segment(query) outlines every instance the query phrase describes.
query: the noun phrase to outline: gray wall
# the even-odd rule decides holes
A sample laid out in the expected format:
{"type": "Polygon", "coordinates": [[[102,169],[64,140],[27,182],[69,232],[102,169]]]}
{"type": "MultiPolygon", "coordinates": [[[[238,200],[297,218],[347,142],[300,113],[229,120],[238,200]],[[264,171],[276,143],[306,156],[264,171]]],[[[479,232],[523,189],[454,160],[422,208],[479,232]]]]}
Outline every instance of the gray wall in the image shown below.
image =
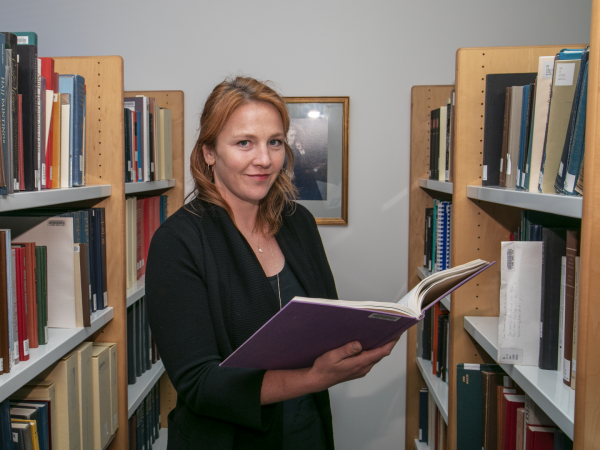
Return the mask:
{"type": "MultiPolygon", "coordinates": [[[[389,301],[400,298],[407,290],[409,141],[410,129],[410,87],[415,84],[453,84],[455,52],[458,47],[500,46],[581,43],[589,42],[591,1],[527,0],[390,1],[324,0],[289,1],[285,0],[168,1],[112,0],[93,2],[75,0],[3,2],[0,15],[0,29],[37,31],[40,56],[64,56],[120,54],[125,60],[125,89],[180,89],[185,92],[186,153],[192,148],[201,106],[211,89],[227,75],[240,73],[274,81],[285,96],[351,96],[350,120],[349,227],[320,227],[341,299],[389,301]]],[[[404,448],[404,425],[405,409],[405,342],[404,338],[389,358],[377,366],[368,377],[332,388],[331,392],[337,448],[343,450],[404,448]]]]}

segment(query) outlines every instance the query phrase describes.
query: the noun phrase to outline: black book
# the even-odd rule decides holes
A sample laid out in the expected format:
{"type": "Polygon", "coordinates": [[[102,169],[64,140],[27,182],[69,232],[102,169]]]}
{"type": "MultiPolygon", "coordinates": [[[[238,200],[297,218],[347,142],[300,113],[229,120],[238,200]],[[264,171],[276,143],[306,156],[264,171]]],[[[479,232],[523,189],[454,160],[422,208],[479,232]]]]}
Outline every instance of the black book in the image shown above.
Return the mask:
{"type": "Polygon", "coordinates": [[[157,407],[156,405],[157,411],[157,418],[158,428],[160,431],[161,427],[161,416],[160,397],[160,393],[161,395],[160,388],[160,380],[156,385],[156,389],[157,407]]]}
{"type": "Polygon", "coordinates": [[[448,342],[447,338],[448,334],[449,320],[449,314],[439,315],[440,324],[440,328],[438,334],[440,345],[438,348],[439,369],[436,375],[442,379],[445,383],[447,380],[446,374],[447,372],[447,367],[446,362],[447,358],[448,342]]]}
{"type": "Polygon", "coordinates": [[[502,152],[503,131],[505,107],[506,88],[513,86],[521,86],[532,83],[536,80],[537,73],[514,73],[512,74],[488,74],[486,78],[484,124],[483,153],[483,163],[482,186],[498,186],[500,179],[500,164],[502,152]]]}
{"type": "Polygon", "coordinates": [[[87,225],[86,229],[88,236],[88,248],[89,276],[90,291],[92,300],[91,301],[92,311],[96,312],[98,303],[97,299],[98,295],[97,288],[98,287],[97,280],[97,250],[96,239],[97,241],[96,227],[94,217],[94,213],[92,209],[85,210],[86,219],[84,218],[84,222],[87,221],[87,225]]]}
{"type": "Polygon", "coordinates": [[[573,450],[573,442],[561,429],[557,427],[554,433],[554,443],[553,450],[573,450]]]}
{"type": "Polygon", "coordinates": [[[37,47],[33,45],[17,45],[18,61],[18,94],[22,94],[22,119],[23,141],[24,179],[26,191],[33,191],[38,189],[38,177],[39,172],[38,161],[38,135],[37,131],[38,117],[38,92],[37,88],[38,78],[38,64],[37,47]]]}
{"type": "Polygon", "coordinates": [[[140,303],[142,299],[141,299],[134,303],[133,308],[134,312],[133,317],[135,325],[134,326],[134,340],[135,350],[134,354],[135,360],[135,369],[136,377],[140,377],[143,373],[142,366],[142,362],[141,341],[142,337],[140,329],[141,325],[140,307],[140,303]]]}
{"type": "Polygon", "coordinates": [[[444,318],[448,314],[441,314],[438,316],[437,327],[438,327],[437,342],[434,344],[437,345],[437,352],[436,371],[436,376],[441,379],[443,367],[443,350],[445,341],[444,334],[444,318]]]}
{"type": "Polygon", "coordinates": [[[145,406],[143,400],[137,411],[138,421],[138,439],[135,440],[138,442],[138,449],[143,450],[141,449],[147,450],[147,446],[145,438],[145,406]]]}
{"type": "Polygon", "coordinates": [[[136,383],[135,356],[135,330],[134,309],[133,305],[127,308],[127,356],[128,384],[131,385],[136,383]]]}
{"type": "Polygon", "coordinates": [[[426,208],[427,223],[426,248],[427,261],[426,268],[431,271],[433,270],[432,259],[433,253],[433,241],[434,233],[433,220],[434,208],[426,208]]]}
{"type": "MultiPolygon", "coordinates": [[[[17,51],[17,37],[15,34],[8,32],[4,32],[7,49],[10,48],[11,52],[11,81],[12,85],[10,94],[12,118],[12,142],[13,166],[12,171],[14,180],[18,180],[19,175],[18,172],[18,94],[19,94],[17,51]]],[[[9,94],[7,91],[7,104],[9,94]]],[[[9,149],[4,149],[5,153],[9,149]]],[[[10,76],[6,73],[6,77],[10,76]]]]}
{"type": "Polygon", "coordinates": [[[101,263],[100,236],[101,238],[99,214],[95,208],[91,209],[90,226],[90,244],[91,258],[93,262],[94,273],[93,278],[94,283],[92,289],[94,301],[97,310],[103,309],[102,292],[102,276],[101,272],[102,268],[101,263]]]}
{"type": "Polygon", "coordinates": [[[428,442],[428,401],[429,393],[427,388],[421,388],[419,394],[419,441],[426,443],[428,442]]]}
{"type": "Polygon", "coordinates": [[[107,273],[106,250],[106,227],[105,208],[96,208],[99,214],[100,228],[100,253],[101,275],[102,297],[101,299],[102,303],[102,309],[108,307],[107,282],[107,273]]]}
{"type": "Polygon", "coordinates": [[[149,438],[150,444],[154,444],[156,439],[154,431],[155,424],[154,421],[154,413],[153,402],[152,389],[146,397],[147,413],[147,421],[149,438]]]}
{"type": "Polygon", "coordinates": [[[11,422],[13,445],[14,443],[14,450],[33,450],[33,445],[31,428],[29,423],[17,422],[11,422]]]}
{"type": "Polygon", "coordinates": [[[154,142],[154,125],[153,114],[149,112],[149,148],[150,170],[150,181],[156,181],[155,171],[155,167],[154,154],[155,156],[154,147],[155,143],[154,142]]]}
{"type": "Polygon", "coordinates": [[[148,323],[147,315],[145,297],[144,298],[144,302],[142,306],[142,310],[144,326],[144,345],[145,343],[144,351],[145,351],[144,355],[144,359],[146,366],[146,370],[150,370],[152,368],[151,345],[151,339],[149,321],[148,323]]]}
{"type": "Polygon", "coordinates": [[[11,431],[10,408],[8,399],[0,403],[0,448],[5,449],[9,449],[13,448],[13,443],[11,431]]]}
{"type": "MultiPolygon", "coordinates": [[[[525,174],[529,172],[528,160],[530,140],[531,138],[531,127],[533,120],[533,116],[535,92],[535,83],[529,85],[530,87],[528,96],[527,115],[525,125],[525,139],[524,148],[523,165],[521,168],[521,173],[525,174]]],[[[522,176],[522,180],[520,180],[520,186],[524,189],[528,189],[524,185],[525,176],[522,176]]]]}
{"type": "Polygon", "coordinates": [[[434,136],[435,114],[435,110],[430,111],[430,131],[429,148],[430,152],[429,169],[429,179],[435,179],[435,169],[434,165],[435,161],[434,154],[434,143],[435,141],[434,136]]]}
{"type": "Polygon", "coordinates": [[[143,297],[138,300],[139,308],[139,315],[140,325],[138,330],[139,336],[139,349],[141,369],[142,374],[146,372],[147,368],[146,364],[146,360],[148,355],[146,351],[146,341],[145,325],[146,327],[145,318],[146,320],[145,311],[145,298],[143,297]]]}
{"type": "Polygon", "coordinates": [[[125,173],[125,182],[131,182],[131,164],[132,164],[130,156],[131,156],[131,141],[130,130],[131,126],[130,119],[130,110],[126,108],[124,110],[124,151],[125,173]]]}
{"type": "Polygon", "coordinates": [[[422,339],[423,345],[423,352],[422,359],[430,361],[431,359],[431,323],[432,319],[431,318],[433,314],[433,308],[426,309],[425,318],[423,322],[423,335],[422,339]]]}
{"type": "Polygon", "coordinates": [[[153,401],[154,423],[154,428],[155,438],[158,439],[159,437],[159,431],[160,427],[159,420],[159,411],[160,405],[158,395],[158,387],[160,383],[160,379],[153,387],[152,391],[153,401]]]}
{"type": "Polygon", "coordinates": [[[541,302],[540,323],[541,321],[540,337],[539,368],[547,370],[557,370],[558,353],[560,300],[561,266],[561,258],[566,255],[566,228],[544,228],[542,232],[543,250],[542,269],[541,302]]]}

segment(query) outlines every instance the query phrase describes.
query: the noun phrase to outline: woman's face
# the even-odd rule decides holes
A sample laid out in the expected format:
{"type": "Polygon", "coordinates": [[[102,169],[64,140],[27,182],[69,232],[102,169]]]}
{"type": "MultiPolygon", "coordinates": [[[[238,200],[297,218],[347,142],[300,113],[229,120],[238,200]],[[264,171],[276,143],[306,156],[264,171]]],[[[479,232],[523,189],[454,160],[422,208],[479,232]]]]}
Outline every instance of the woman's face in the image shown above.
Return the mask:
{"type": "Polygon", "coordinates": [[[214,182],[224,199],[233,207],[240,202],[256,204],[266,196],[284,164],[285,156],[284,140],[285,136],[281,115],[275,107],[267,103],[251,102],[238,107],[232,114],[217,138],[216,148],[203,147],[204,156],[207,163],[211,165],[214,171],[214,182]]]}

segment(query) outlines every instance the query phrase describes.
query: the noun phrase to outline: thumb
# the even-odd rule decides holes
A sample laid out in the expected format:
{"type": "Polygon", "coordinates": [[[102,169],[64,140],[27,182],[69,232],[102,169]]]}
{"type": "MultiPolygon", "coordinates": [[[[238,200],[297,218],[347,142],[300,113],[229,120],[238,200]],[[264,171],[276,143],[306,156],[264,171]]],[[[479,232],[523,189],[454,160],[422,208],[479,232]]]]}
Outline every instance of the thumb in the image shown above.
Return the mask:
{"type": "Polygon", "coordinates": [[[346,357],[352,356],[361,352],[362,348],[361,344],[357,341],[352,342],[347,344],[343,347],[345,355],[346,357]]]}

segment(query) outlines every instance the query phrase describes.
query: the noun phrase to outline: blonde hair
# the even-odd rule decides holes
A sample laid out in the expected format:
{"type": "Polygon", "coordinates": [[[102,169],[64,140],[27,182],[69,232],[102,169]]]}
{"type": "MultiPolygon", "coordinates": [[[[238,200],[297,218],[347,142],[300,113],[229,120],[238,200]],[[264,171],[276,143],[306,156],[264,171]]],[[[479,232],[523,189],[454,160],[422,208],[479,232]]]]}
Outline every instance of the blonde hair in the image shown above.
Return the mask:
{"type": "MultiPolygon", "coordinates": [[[[265,83],[249,77],[238,77],[228,78],[218,85],[214,89],[207,99],[201,116],[199,136],[192,152],[190,160],[190,171],[194,180],[195,188],[191,194],[196,198],[221,207],[227,211],[231,218],[235,222],[232,210],[223,198],[214,183],[214,175],[204,158],[203,145],[215,150],[218,136],[232,113],[240,106],[252,102],[260,102],[272,105],[277,109],[281,116],[286,137],[291,123],[286,103],[276,91],[265,83]]],[[[282,213],[286,205],[295,206],[294,201],[297,197],[297,190],[292,181],[293,177],[294,155],[293,151],[287,142],[284,142],[286,162],[268,193],[259,203],[259,209],[255,223],[255,229],[273,236],[280,228],[282,221],[282,213]]]]}

